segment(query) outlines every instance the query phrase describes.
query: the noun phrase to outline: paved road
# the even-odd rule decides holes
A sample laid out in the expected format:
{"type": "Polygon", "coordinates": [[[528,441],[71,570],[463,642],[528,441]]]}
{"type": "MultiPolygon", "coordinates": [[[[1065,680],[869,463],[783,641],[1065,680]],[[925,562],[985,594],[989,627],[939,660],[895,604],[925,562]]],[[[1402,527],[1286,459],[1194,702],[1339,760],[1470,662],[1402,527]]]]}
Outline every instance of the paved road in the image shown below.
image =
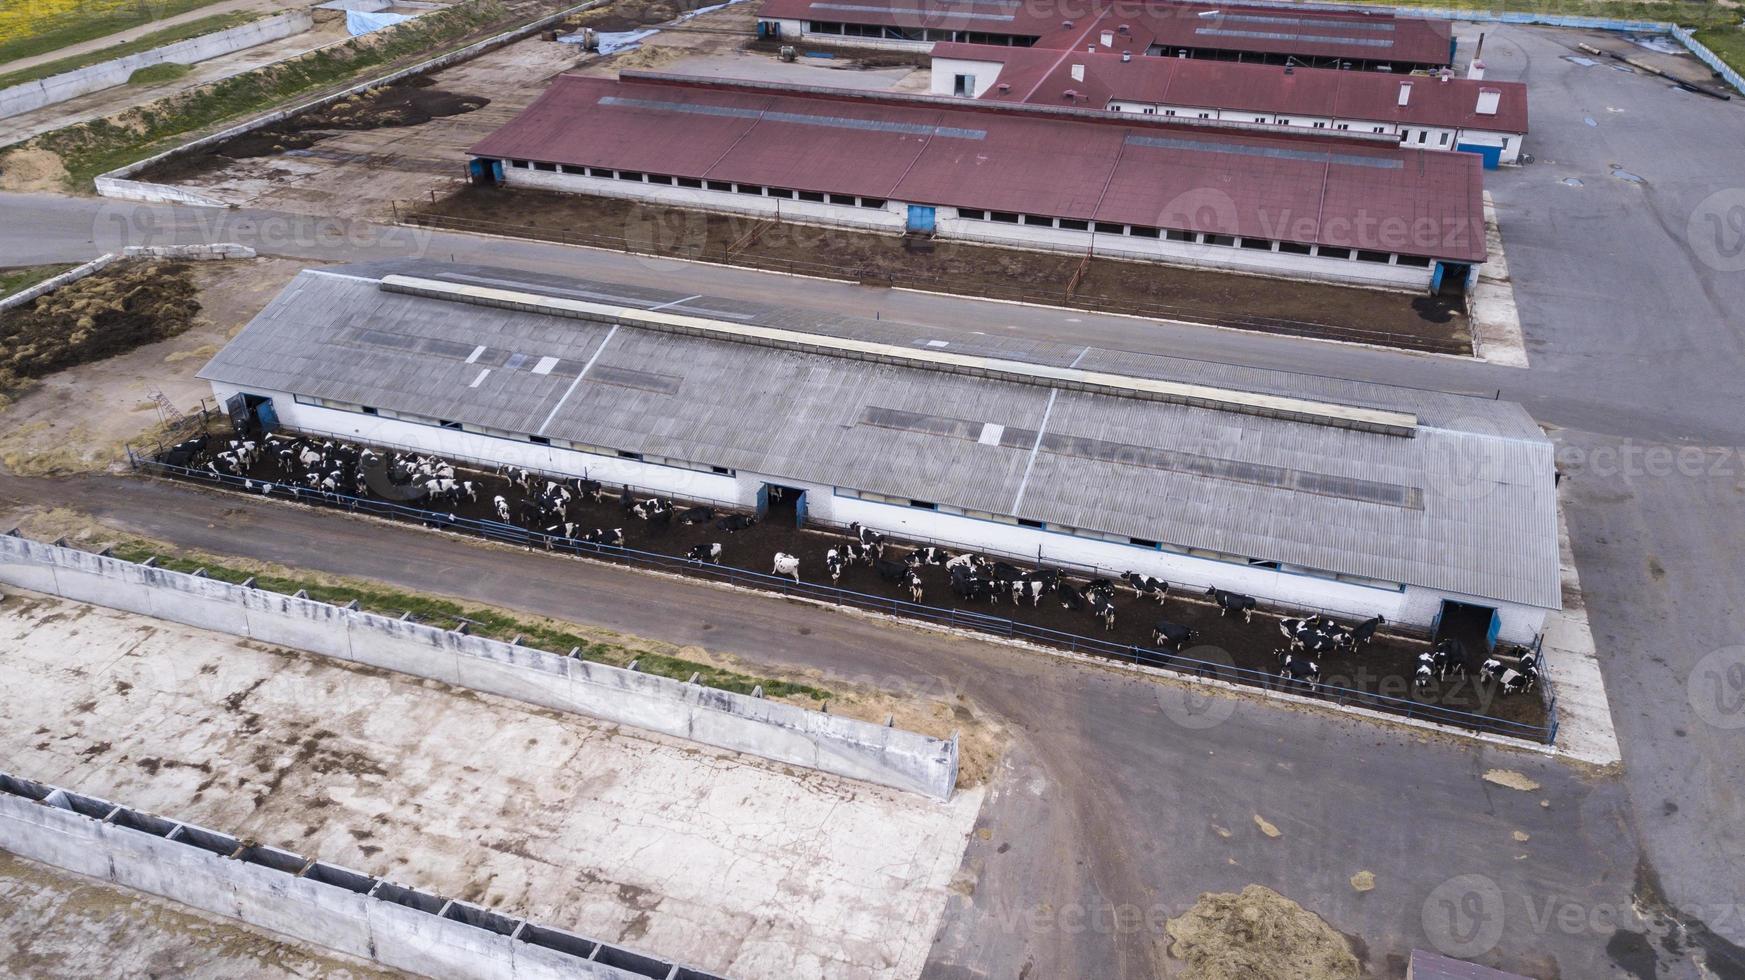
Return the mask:
{"type": "MultiPolygon", "coordinates": [[[[1436,877],[1471,872],[1495,881],[1511,916],[1493,961],[1539,974],[1653,976],[1654,951],[1605,925],[1641,926],[1617,901],[1638,894],[1698,923],[1693,939],[1732,961],[1719,975],[1745,976],[1734,943],[1745,942],[1745,728],[1733,647],[1745,643],[1738,558],[1745,536],[1742,418],[1745,246],[1729,219],[1745,213],[1736,160],[1745,135],[1745,108],[1679,92],[1652,78],[1562,61],[1569,36],[1509,28],[1492,32],[1485,51],[1494,77],[1527,79],[1533,90],[1532,165],[1491,175],[1533,364],[1526,370],[1209,329],[836,285],[536,244],[431,234],[256,212],[213,212],[0,196],[0,265],[86,257],[120,240],[247,241],[274,252],[332,262],[420,254],[653,286],[682,282],[695,293],[918,322],[937,334],[974,330],[1054,339],[1488,394],[1519,400],[1556,431],[1563,453],[1570,524],[1625,757],[1623,780],[1586,783],[1555,765],[1457,746],[1411,745],[1372,730],[1247,705],[1231,720],[1204,731],[1166,723],[1148,685],[1091,670],[1038,670],[1026,659],[830,617],[800,628],[801,607],[721,602],[666,608],[668,589],[599,581],[571,596],[574,576],[526,581],[513,565],[455,550],[436,555],[423,540],[358,531],[347,553],[309,524],[296,535],[249,535],[220,523],[208,546],[454,588],[651,633],[674,632],[755,658],[947,682],[1019,732],[1015,778],[1002,783],[986,814],[1011,830],[973,844],[967,865],[982,876],[934,950],[938,976],[1029,975],[1146,975],[1156,963],[1155,930],[1095,942],[988,914],[1026,903],[1122,902],[1183,908],[1196,889],[1273,882],[1371,944],[1372,963],[1429,938],[1418,915],[1436,877]],[[1529,823],[1517,795],[1472,782],[1471,774],[1503,762],[1546,784],[1554,816],[1517,863],[1503,827],[1529,823]],[[1358,856],[1391,886],[1359,897],[1344,883],[1358,856]],[[1278,840],[1244,840],[1248,808],[1286,829],[1278,840]]],[[[79,490],[80,502],[198,545],[204,524],[170,527],[179,505],[125,483],[92,483],[79,490]]]]}
{"type": "Polygon", "coordinates": [[[1161,916],[1178,914],[1203,891],[1234,890],[1259,881],[1300,900],[1367,945],[1372,969],[1392,973],[1412,947],[1451,941],[1443,902],[1472,893],[1508,912],[1506,929],[1487,960],[1537,975],[1602,978],[1616,972],[1606,944],[1637,945],[1608,918],[1564,930],[1546,917],[1562,908],[1625,909],[1639,868],[1618,780],[1585,777],[1541,755],[1412,737],[1332,715],[1308,714],[1257,701],[1204,701],[1132,675],[966,638],[943,637],[835,611],[536,553],[483,547],[447,536],[161,482],[101,478],[55,483],[0,476],[0,507],[47,496],[129,530],[188,547],[375,579],[593,623],[796,669],[814,668],[881,687],[963,698],[966,710],[1008,726],[1014,749],[981,819],[990,836],[973,838],[965,863],[974,891],[955,900],[927,974],[933,978],[1166,976],[1161,916]],[[1481,780],[1492,767],[1522,773],[1544,787],[1527,793],[1481,780]],[[1479,873],[1495,883],[1495,891],[1444,884],[1459,873],[1479,873]],[[1366,869],[1378,878],[1374,892],[1358,893],[1348,879],[1366,869]],[[1259,829],[1257,815],[1278,829],[1276,839],[1259,829]]]}

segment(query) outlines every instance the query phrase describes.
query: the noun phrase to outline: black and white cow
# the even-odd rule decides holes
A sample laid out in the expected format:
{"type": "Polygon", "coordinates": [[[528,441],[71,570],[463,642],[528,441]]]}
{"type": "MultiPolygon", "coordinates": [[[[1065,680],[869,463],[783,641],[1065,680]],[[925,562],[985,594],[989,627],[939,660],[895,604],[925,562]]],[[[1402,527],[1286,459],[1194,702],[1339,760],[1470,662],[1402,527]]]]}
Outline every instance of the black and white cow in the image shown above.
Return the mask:
{"type": "Polygon", "coordinates": [[[719,564],[722,551],[722,546],[718,543],[704,543],[691,547],[687,554],[687,560],[694,562],[701,563],[705,562],[719,564]]]}
{"type": "Polygon", "coordinates": [[[622,528],[596,528],[583,535],[583,540],[589,543],[600,545],[607,545],[615,547],[624,547],[624,533],[622,528]]]}
{"type": "Polygon", "coordinates": [[[1010,583],[1014,605],[1020,605],[1027,601],[1034,608],[1039,607],[1042,596],[1047,592],[1047,584],[1044,580],[1037,578],[1022,577],[1010,583]]]}
{"type": "Polygon", "coordinates": [[[730,514],[716,521],[716,528],[729,534],[748,529],[757,525],[759,519],[755,516],[740,514],[730,514]]]}
{"type": "Polygon", "coordinates": [[[908,565],[903,562],[879,558],[874,560],[873,567],[880,578],[887,582],[895,583],[903,581],[911,570],[908,565]]]}
{"type": "Polygon", "coordinates": [[[919,548],[907,556],[904,560],[912,567],[923,565],[934,566],[944,566],[951,560],[952,556],[941,548],[929,546],[919,548]]]}
{"type": "Polygon", "coordinates": [[[913,601],[917,603],[921,602],[924,594],[922,577],[916,569],[910,568],[905,575],[904,584],[907,588],[913,601]]]}
{"type": "Polygon", "coordinates": [[[1123,572],[1122,578],[1139,597],[1150,597],[1161,605],[1165,602],[1169,586],[1166,581],[1148,576],[1143,576],[1131,571],[1123,572]]]}
{"type": "Polygon", "coordinates": [[[841,577],[849,561],[843,550],[837,547],[832,547],[826,551],[824,561],[828,576],[833,584],[839,583],[841,577]]]}
{"type": "Polygon", "coordinates": [[[792,577],[797,585],[800,580],[799,572],[800,562],[799,558],[785,553],[777,552],[774,557],[772,575],[792,577]]]}
{"type": "Polygon", "coordinates": [[[1352,628],[1347,635],[1346,647],[1354,650],[1362,646],[1366,646],[1371,642],[1376,631],[1380,626],[1385,625],[1386,621],[1384,617],[1376,615],[1352,628]]]}
{"type": "Polygon", "coordinates": [[[858,541],[851,541],[842,546],[844,554],[849,562],[858,562],[872,567],[878,552],[874,546],[863,544],[858,541]]]}
{"type": "Polygon", "coordinates": [[[1161,619],[1152,627],[1151,636],[1154,645],[1166,647],[1179,652],[1183,645],[1192,641],[1199,632],[1185,625],[1161,619]]]}
{"type": "Polygon", "coordinates": [[[963,553],[949,559],[944,563],[947,569],[953,571],[961,568],[971,572],[985,570],[989,565],[987,560],[971,553],[963,553]]]}
{"type": "Polygon", "coordinates": [[[1056,592],[1062,608],[1075,611],[1082,609],[1085,604],[1084,593],[1077,588],[1067,583],[1062,583],[1056,592]]]}
{"type": "Polygon", "coordinates": [[[859,543],[873,548],[876,555],[882,557],[885,549],[886,538],[884,534],[864,526],[857,522],[852,522],[849,528],[850,534],[854,536],[859,543]]]}
{"type": "Polygon", "coordinates": [[[670,521],[673,511],[673,504],[669,499],[655,497],[637,503],[631,508],[634,515],[640,519],[658,524],[664,524],[670,521]]]}
{"type": "Polygon", "coordinates": [[[706,523],[716,518],[716,509],[711,506],[697,506],[686,509],[678,514],[678,518],[681,525],[688,526],[706,523]]]}
{"type": "Polygon", "coordinates": [[[1220,618],[1232,613],[1241,612],[1245,622],[1251,622],[1252,614],[1256,601],[1253,597],[1211,587],[1204,595],[1211,597],[1220,608],[1220,618]]]}
{"type": "Polygon", "coordinates": [[[504,523],[510,523],[512,514],[510,506],[507,499],[501,495],[496,495],[493,499],[493,507],[500,521],[504,523]]]}
{"type": "Polygon", "coordinates": [[[1280,676],[1293,683],[1305,686],[1311,691],[1315,691],[1320,681],[1321,673],[1318,664],[1304,655],[1286,650],[1277,651],[1281,663],[1280,676]]]}
{"type": "Polygon", "coordinates": [[[992,581],[985,577],[976,575],[965,566],[959,566],[951,569],[951,587],[954,594],[965,600],[981,600],[997,601],[998,594],[992,581]]]}
{"type": "Polygon", "coordinates": [[[1506,695],[1532,691],[1536,687],[1538,671],[1537,656],[1531,652],[1525,652],[1519,658],[1502,655],[1494,655],[1486,660],[1481,667],[1481,673],[1500,685],[1502,693],[1506,695]]]}
{"type": "Polygon", "coordinates": [[[1115,630],[1116,610],[1112,595],[1108,593],[1098,592],[1092,600],[1092,612],[1095,617],[1102,620],[1107,631],[1115,630]]]}

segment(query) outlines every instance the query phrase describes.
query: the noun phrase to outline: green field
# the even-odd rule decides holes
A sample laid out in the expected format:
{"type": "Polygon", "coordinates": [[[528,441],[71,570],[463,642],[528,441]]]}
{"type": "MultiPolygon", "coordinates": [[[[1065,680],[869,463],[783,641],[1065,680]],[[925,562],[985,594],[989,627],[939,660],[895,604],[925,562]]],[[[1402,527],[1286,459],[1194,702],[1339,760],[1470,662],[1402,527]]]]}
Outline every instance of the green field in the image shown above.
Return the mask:
{"type": "Polygon", "coordinates": [[[202,18],[145,35],[135,40],[44,63],[25,69],[0,75],[0,89],[86,67],[91,65],[247,23],[264,15],[248,13],[231,13],[202,18]]]}
{"type": "Polygon", "coordinates": [[[1696,39],[1711,50],[1731,67],[1745,74],[1745,29],[1736,24],[1706,28],[1695,32],[1696,39]]]}
{"type": "Polygon", "coordinates": [[[40,136],[27,145],[56,152],[68,172],[70,189],[88,191],[95,176],[185,142],[190,136],[208,127],[261,113],[336,84],[361,79],[374,69],[405,59],[439,56],[482,28],[507,20],[507,10],[496,0],[469,0],[378,32],[164,98],[113,117],[81,123],[40,136]]]}
{"type": "Polygon", "coordinates": [[[208,6],[216,0],[81,0],[0,0],[0,67],[10,61],[44,54],[208,6]]]}

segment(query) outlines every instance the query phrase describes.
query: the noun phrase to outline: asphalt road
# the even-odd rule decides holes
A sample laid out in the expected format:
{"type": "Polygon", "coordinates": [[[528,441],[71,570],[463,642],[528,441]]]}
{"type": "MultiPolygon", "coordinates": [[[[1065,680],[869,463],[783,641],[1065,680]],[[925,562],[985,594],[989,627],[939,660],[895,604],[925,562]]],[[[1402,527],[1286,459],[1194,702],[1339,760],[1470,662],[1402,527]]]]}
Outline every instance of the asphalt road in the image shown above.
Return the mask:
{"type": "Polygon", "coordinates": [[[1745,539],[1741,332],[1745,319],[1745,189],[1738,186],[1737,148],[1745,143],[1745,106],[1678,92],[1657,79],[1564,61],[1574,34],[1493,29],[1484,51],[1493,77],[1526,79],[1532,89],[1531,165],[1490,174],[1533,364],[1526,370],[1203,328],[831,284],[583,250],[244,211],[210,212],[39,197],[0,196],[0,265],[79,259],[126,241],[244,241],[279,254],[334,261],[417,255],[598,279],[926,324],[931,332],[984,331],[1487,394],[1522,401],[1559,439],[1571,531],[1625,758],[1622,778],[1586,778],[1538,757],[1411,739],[1346,722],[1242,702],[1233,717],[1208,727],[1150,683],[961,640],[944,640],[782,602],[760,602],[566,563],[562,569],[416,534],[299,515],[287,533],[251,533],[259,507],[224,508],[197,494],[125,481],[93,481],[66,488],[0,483],[14,497],[63,500],[178,542],[471,595],[768,660],[892,682],[945,685],[1013,729],[1012,766],[984,810],[993,835],[973,841],[965,863],[977,885],[947,916],[931,976],[1143,976],[1161,972],[1159,932],[1064,921],[1063,909],[1183,909],[1198,892],[1261,881],[1303,901],[1367,945],[1371,968],[1390,973],[1403,951],[1502,928],[1494,947],[1473,959],[1542,976],[1695,976],[1691,950],[1704,950],[1717,976],[1744,976],[1745,858],[1745,662],[1739,555],[1745,539]],[[1476,780],[1490,766],[1521,770],[1546,788],[1528,795],[1476,780]],[[1377,890],[1360,895],[1345,879],[1360,869],[1376,872],[1377,890]],[[1688,927],[1658,940],[1657,908],[1688,927]],[[1280,829],[1278,839],[1256,834],[1256,812],[1280,829]]]}

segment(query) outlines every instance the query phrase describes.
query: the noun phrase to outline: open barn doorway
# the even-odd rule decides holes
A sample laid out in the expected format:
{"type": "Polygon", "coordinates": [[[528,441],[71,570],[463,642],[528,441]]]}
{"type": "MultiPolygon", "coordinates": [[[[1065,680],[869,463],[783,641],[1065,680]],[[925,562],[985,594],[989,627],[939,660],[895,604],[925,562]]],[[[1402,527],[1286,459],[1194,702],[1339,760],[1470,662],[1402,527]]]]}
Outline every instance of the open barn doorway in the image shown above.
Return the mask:
{"type": "Polygon", "coordinates": [[[1448,600],[1444,600],[1436,624],[1436,642],[1449,638],[1456,639],[1469,656],[1480,655],[1488,656],[1492,649],[1500,627],[1500,618],[1494,608],[1448,600]]]}
{"type": "Polygon", "coordinates": [[[807,503],[805,489],[767,483],[761,485],[758,494],[758,511],[761,519],[767,523],[786,523],[791,521],[794,526],[805,526],[807,503]]]}

